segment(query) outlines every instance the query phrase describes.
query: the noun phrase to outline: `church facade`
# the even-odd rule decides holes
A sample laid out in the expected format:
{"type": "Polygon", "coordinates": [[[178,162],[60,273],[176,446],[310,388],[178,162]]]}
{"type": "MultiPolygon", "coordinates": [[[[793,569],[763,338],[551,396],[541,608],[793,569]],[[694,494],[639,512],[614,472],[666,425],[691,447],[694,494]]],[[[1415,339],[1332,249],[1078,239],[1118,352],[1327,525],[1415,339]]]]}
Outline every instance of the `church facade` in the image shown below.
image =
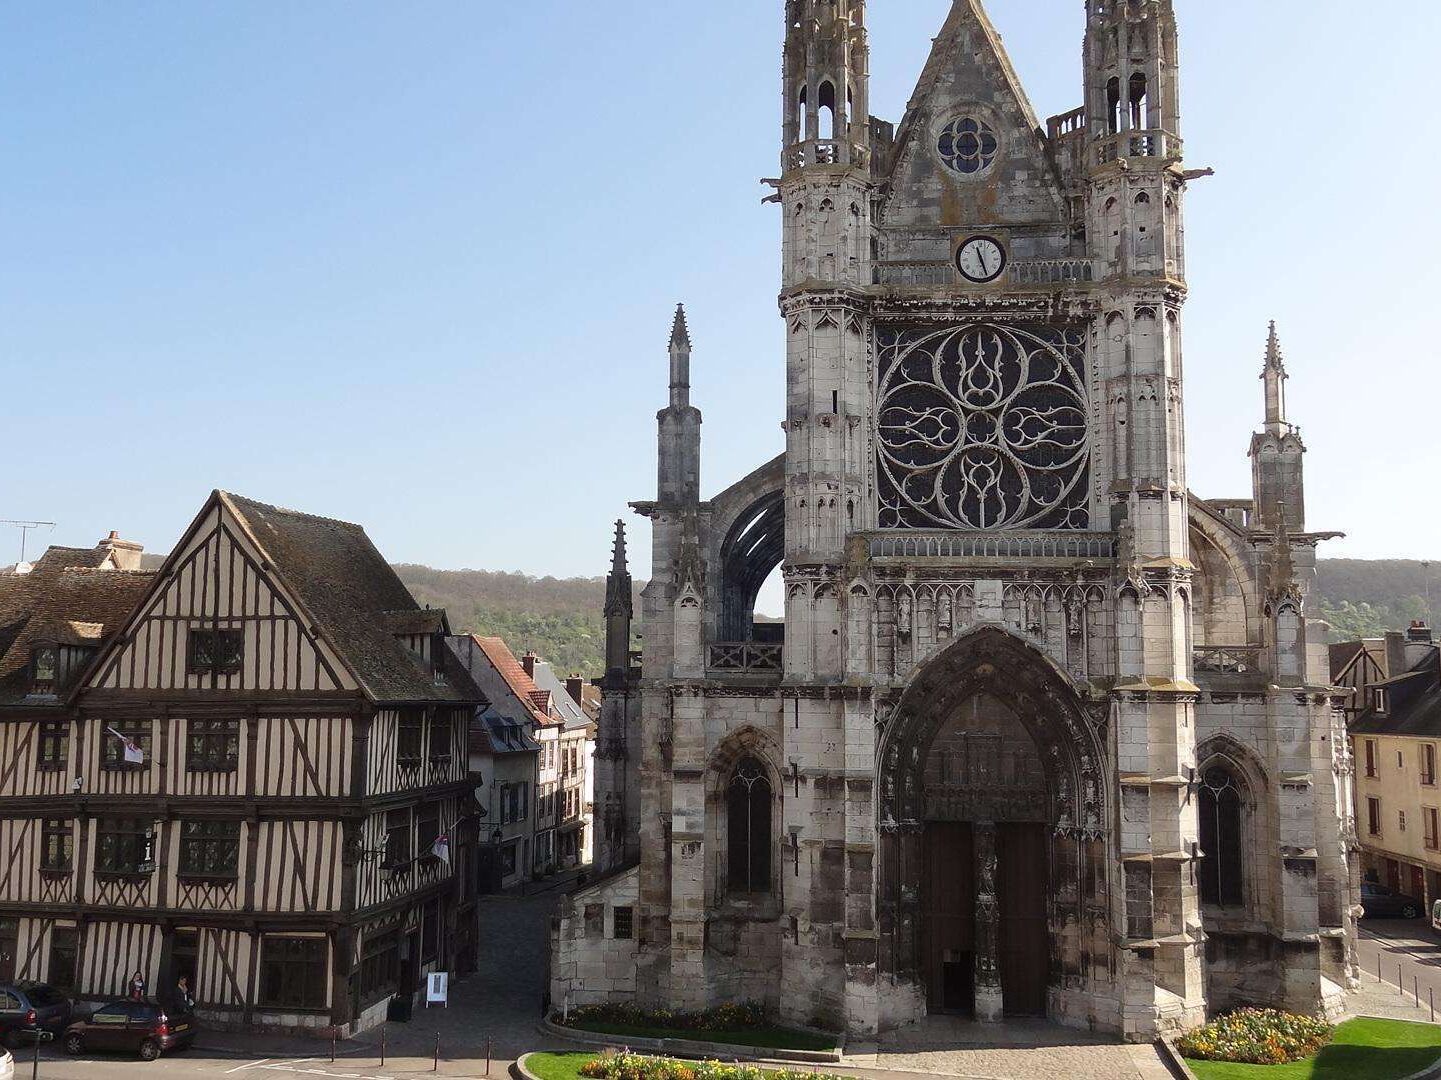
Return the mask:
{"type": "Polygon", "coordinates": [[[1040,123],[979,0],[955,0],[899,126],[869,115],[865,0],[786,0],[782,167],[773,198],[783,215],[781,312],[787,353],[786,452],[709,500],[699,491],[700,414],[689,398],[690,337],[682,311],[672,327],[669,405],[659,413],[659,492],[636,506],[655,538],[638,657],[631,654],[631,586],[620,527],[607,602],[608,666],[596,757],[596,880],[565,903],[551,943],[553,1003],[620,1001],[680,1009],[762,1000],[786,1021],[869,1035],[937,1014],[1032,1016],[1138,1039],[1191,1026],[1228,1004],[1265,1004],[1335,1015],[1356,978],[1351,765],[1338,692],[1330,685],[1324,625],[1306,617],[1317,544],[1331,535],[1306,531],[1300,434],[1285,415],[1286,373],[1274,326],[1263,363],[1264,425],[1251,441],[1252,498],[1206,501],[1188,492],[1183,408],[1184,198],[1195,173],[1183,164],[1177,30],[1171,0],[1087,0],[1083,107],[1040,123]],[[779,565],[785,578],[785,626],[755,621],[756,592],[779,565]]]}

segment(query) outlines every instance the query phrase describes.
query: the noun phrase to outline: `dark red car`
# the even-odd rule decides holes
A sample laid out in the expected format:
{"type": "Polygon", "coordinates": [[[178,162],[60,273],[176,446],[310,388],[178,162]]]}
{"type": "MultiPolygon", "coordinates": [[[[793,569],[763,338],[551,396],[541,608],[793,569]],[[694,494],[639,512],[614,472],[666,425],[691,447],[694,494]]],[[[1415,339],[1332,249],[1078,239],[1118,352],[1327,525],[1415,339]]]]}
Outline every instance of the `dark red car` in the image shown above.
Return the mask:
{"type": "Polygon", "coordinates": [[[88,1051],[126,1051],[138,1054],[144,1061],[156,1060],[162,1052],[189,1047],[194,1042],[196,1027],[193,1015],[174,1006],[165,1006],[153,1001],[124,1000],[109,1003],[98,1008],[88,1018],[70,1024],[61,1043],[68,1054],[75,1055],[88,1051]]]}

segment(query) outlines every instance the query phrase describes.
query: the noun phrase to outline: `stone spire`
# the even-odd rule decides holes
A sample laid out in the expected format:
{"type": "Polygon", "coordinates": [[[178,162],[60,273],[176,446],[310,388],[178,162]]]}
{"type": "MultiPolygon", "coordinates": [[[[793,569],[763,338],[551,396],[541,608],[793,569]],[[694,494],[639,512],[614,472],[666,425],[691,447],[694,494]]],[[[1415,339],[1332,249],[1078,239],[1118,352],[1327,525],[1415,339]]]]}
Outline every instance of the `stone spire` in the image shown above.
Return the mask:
{"type": "Polygon", "coordinates": [[[1289,377],[1285,369],[1276,324],[1273,320],[1270,324],[1264,369],[1261,376],[1265,386],[1265,430],[1267,434],[1279,437],[1293,430],[1286,417],[1285,385],[1289,377]]]}
{"type": "Polygon", "coordinates": [[[629,667],[631,624],[633,616],[633,592],[632,579],[628,569],[624,521],[617,520],[615,527],[612,567],[607,577],[606,601],[603,609],[606,621],[606,672],[625,672],[629,667]]]}
{"type": "Polygon", "coordinates": [[[691,342],[683,304],[677,304],[669,346],[670,360],[670,403],[672,407],[686,407],[690,405],[690,364],[691,342]]]}
{"type": "Polygon", "coordinates": [[[660,504],[671,507],[692,506],[699,502],[701,412],[690,403],[690,365],[691,343],[683,305],[677,305],[669,344],[670,372],[668,406],[658,413],[659,458],[658,491],[660,504]]]}
{"type": "Polygon", "coordinates": [[[1261,378],[1265,387],[1265,421],[1263,429],[1253,435],[1250,451],[1252,462],[1256,526],[1269,532],[1279,528],[1299,532],[1305,528],[1304,461],[1305,447],[1298,428],[1287,420],[1286,385],[1288,380],[1276,325],[1272,321],[1269,330],[1265,362],[1261,378]]]}

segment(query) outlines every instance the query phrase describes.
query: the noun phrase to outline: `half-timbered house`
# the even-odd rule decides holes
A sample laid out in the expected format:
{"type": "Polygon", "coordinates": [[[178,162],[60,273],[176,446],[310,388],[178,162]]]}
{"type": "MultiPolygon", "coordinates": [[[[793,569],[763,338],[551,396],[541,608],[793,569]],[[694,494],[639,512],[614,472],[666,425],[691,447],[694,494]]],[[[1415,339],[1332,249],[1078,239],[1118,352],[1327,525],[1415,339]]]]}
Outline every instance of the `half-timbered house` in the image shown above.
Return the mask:
{"type": "Polygon", "coordinates": [[[474,962],[474,805],[466,755],[467,726],[484,697],[444,647],[445,613],[420,609],[360,527],[215,492],[117,631],[100,647],[68,694],[58,745],[23,713],[3,725],[11,745],[46,746],[5,770],[0,796],[9,860],[45,860],[43,872],[13,874],[0,889],[0,912],[17,923],[19,977],[52,978],[57,934],[74,941],[75,996],[93,1000],[118,993],[136,970],[162,998],[185,975],[204,1019],[227,1026],[357,1030],[381,1019],[390,998],[413,993],[429,970],[463,971],[474,962]]]}
{"type": "MultiPolygon", "coordinates": [[[[36,807],[57,805],[72,788],[69,766],[71,725],[65,699],[108,636],[124,621],[155,577],[139,569],[141,549],[112,535],[92,549],[52,547],[39,559],[0,576],[0,791],[36,807]]],[[[0,984],[43,969],[50,981],[67,991],[75,986],[79,936],[75,919],[61,916],[48,923],[22,917],[38,904],[58,912],[73,899],[73,866],[77,836],[74,816],[67,813],[11,813],[8,809],[0,822],[0,907],[0,984]]]]}

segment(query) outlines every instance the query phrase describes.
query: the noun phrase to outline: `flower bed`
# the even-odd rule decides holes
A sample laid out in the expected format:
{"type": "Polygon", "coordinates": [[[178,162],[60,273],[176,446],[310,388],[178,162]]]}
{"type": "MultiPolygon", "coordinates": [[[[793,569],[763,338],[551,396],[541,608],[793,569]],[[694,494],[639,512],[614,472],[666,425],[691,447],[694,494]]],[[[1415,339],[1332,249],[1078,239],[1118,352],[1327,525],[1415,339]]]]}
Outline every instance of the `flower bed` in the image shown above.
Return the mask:
{"type": "MultiPolygon", "coordinates": [[[[580,1006],[570,1009],[568,1017],[563,1022],[573,1026],[583,1026],[590,1023],[621,1025],[637,1028],[661,1028],[673,1031],[704,1032],[731,1031],[765,1026],[768,1022],[765,1007],[757,1003],[724,1005],[700,1012],[684,1012],[665,1010],[646,1010],[632,1004],[599,1004],[580,1006]]],[[[563,1018],[558,1014],[551,1019],[561,1023],[563,1018]]]]}
{"type": "Polygon", "coordinates": [[[1187,1058],[1259,1065],[1284,1064],[1312,1056],[1331,1041],[1335,1030],[1324,1021],[1277,1010],[1251,1008],[1231,1012],[1181,1037],[1177,1042],[1178,1049],[1187,1058]]]}
{"type": "Polygon", "coordinates": [[[594,1080],[846,1080],[838,1075],[793,1071],[768,1071],[755,1066],[723,1064],[719,1062],[687,1062],[623,1053],[603,1056],[587,1061],[579,1070],[579,1075],[594,1080]]]}

